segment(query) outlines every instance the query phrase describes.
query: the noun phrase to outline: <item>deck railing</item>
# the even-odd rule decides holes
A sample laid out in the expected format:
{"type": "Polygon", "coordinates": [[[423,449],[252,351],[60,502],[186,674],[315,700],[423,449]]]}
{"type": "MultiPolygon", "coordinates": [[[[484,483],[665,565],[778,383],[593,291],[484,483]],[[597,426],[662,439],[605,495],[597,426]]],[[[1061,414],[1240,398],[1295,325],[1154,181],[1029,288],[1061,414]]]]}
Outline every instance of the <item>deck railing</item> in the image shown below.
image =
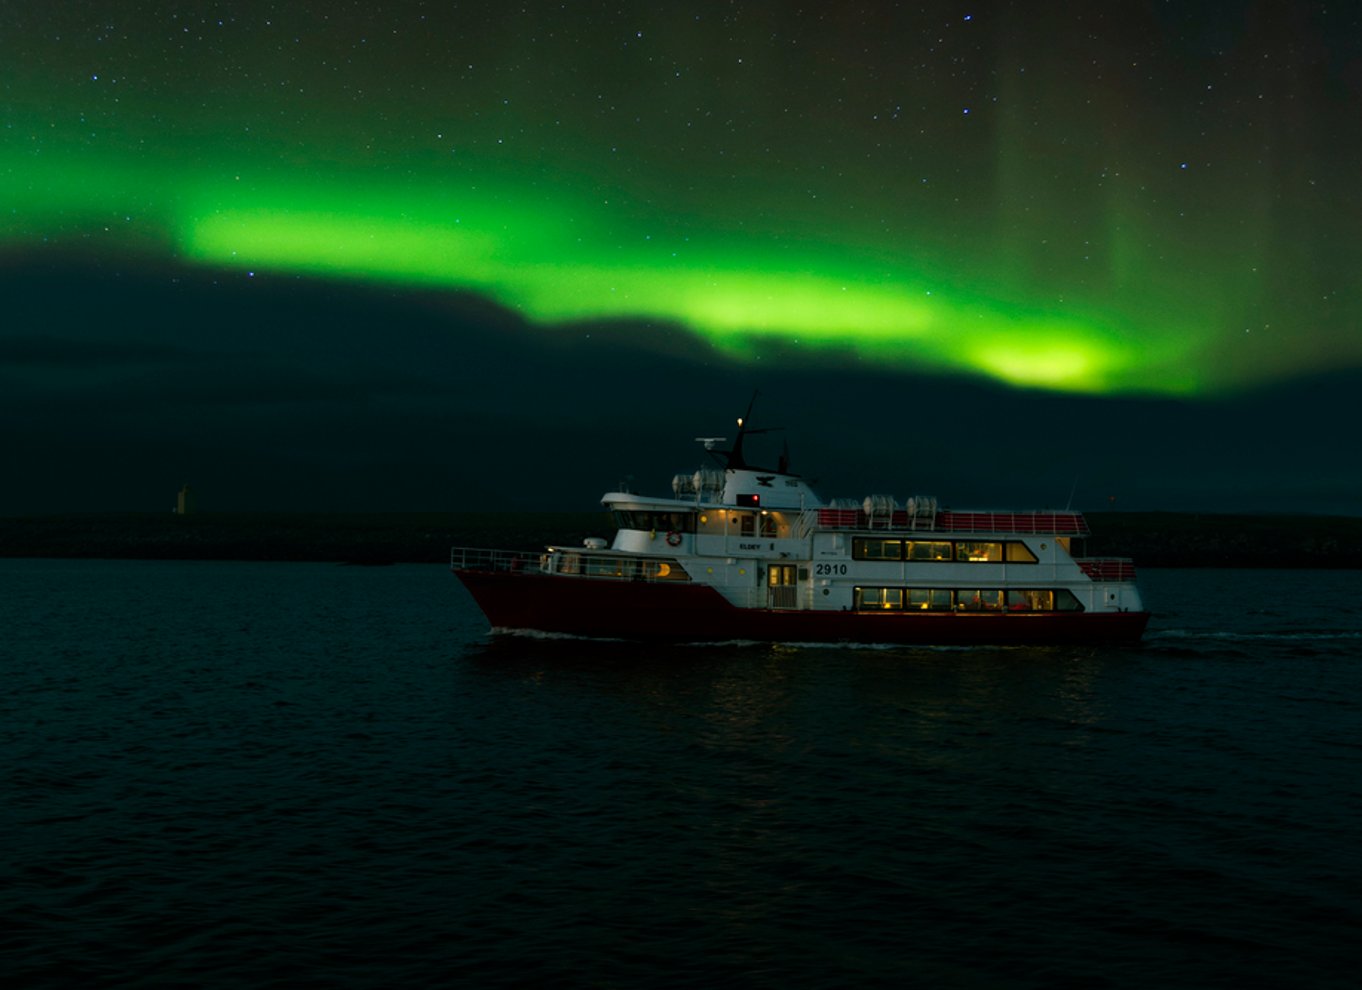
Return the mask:
{"type": "Polygon", "coordinates": [[[1116,582],[1134,582],[1136,575],[1134,561],[1129,558],[1080,558],[1075,560],[1082,571],[1095,581],[1116,582]]]}
{"type": "Polygon", "coordinates": [[[514,573],[549,574],[593,579],[674,583],[690,581],[690,576],[674,558],[651,557],[633,554],[605,553],[560,548],[541,552],[452,547],[450,565],[452,570],[484,571],[514,573]]]}
{"type": "Polygon", "coordinates": [[[1082,513],[1067,511],[1004,512],[965,512],[939,509],[933,517],[914,516],[903,510],[873,516],[856,508],[822,508],[802,514],[801,533],[814,529],[867,530],[891,530],[914,532],[949,533],[1016,533],[1065,536],[1088,536],[1090,532],[1082,513]]]}
{"type": "Polygon", "coordinates": [[[452,547],[451,552],[450,565],[452,570],[469,570],[503,572],[541,572],[544,554],[532,551],[516,551],[478,548],[452,547]]]}

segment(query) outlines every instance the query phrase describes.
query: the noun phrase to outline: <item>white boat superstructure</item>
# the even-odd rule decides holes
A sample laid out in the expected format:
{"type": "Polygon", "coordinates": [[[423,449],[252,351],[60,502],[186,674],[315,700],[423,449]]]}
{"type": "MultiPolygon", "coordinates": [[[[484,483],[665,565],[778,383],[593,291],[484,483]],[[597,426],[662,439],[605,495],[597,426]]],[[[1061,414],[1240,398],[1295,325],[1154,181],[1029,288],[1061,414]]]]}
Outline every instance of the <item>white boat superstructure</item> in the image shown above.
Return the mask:
{"type": "Polygon", "coordinates": [[[541,554],[455,550],[452,564],[496,627],[658,638],[731,638],[962,643],[1027,643],[1139,639],[1147,620],[1129,559],[1082,557],[1078,544],[1090,533],[1082,514],[1070,511],[1018,512],[954,510],[940,507],[935,497],[874,495],[825,503],[803,478],[789,470],[785,456],[773,470],[746,463],[743,420],[731,450],[716,450],[723,438],[702,438],[721,465],[675,475],[670,498],[614,490],[601,498],[617,526],[613,541],[591,540],[583,548],[549,548],[541,554]]]}

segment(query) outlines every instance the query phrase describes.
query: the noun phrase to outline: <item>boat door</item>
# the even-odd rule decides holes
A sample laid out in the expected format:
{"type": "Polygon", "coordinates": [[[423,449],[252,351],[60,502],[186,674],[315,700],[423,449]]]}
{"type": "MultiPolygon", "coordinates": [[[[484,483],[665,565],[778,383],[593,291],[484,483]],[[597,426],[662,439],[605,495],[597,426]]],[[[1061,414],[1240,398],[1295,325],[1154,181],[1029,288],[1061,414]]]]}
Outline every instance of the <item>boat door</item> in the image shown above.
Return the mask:
{"type": "Polygon", "coordinates": [[[798,589],[796,584],[797,566],[792,564],[771,564],[768,568],[768,607],[775,609],[793,609],[798,607],[798,589]]]}

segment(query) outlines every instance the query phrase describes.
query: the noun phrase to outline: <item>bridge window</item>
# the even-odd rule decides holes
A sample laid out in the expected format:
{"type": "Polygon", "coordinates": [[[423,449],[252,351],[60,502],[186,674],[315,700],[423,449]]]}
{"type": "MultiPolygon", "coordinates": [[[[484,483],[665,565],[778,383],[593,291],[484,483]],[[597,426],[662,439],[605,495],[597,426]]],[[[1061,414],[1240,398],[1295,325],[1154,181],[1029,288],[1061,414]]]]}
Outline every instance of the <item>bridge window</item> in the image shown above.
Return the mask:
{"type": "Polygon", "coordinates": [[[624,510],[616,509],[612,513],[616,527],[620,529],[633,530],[672,532],[694,532],[696,527],[696,513],[689,511],[668,511],[624,510]]]}

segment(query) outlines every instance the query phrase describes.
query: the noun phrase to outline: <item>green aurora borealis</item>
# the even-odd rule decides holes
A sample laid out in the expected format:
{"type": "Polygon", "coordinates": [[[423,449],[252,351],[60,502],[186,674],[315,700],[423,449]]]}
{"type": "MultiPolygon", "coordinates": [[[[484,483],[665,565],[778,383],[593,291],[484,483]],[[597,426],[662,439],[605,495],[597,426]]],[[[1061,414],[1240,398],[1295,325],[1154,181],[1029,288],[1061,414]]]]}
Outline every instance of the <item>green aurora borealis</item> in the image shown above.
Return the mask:
{"type": "Polygon", "coordinates": [[[776,3],[601,10],[590,4],[496,8],[411,2],[376,8],[338,4],[194,4],[192,15],[134,3],[103,19],[50,9],[0,13],[4,126],[0,156],[5,195],[0,241],[11,252],[67,248],[144,266],[164,257],[273,279],[293,273],[478,292],[546,324],[603,319],[683,325],[741,361],[769,351],[930,371],[975,373],[1016,385],[1077,392],[1216,393],[1362,362],[1357,294],[1357,25],[1321,10],[1246,3],[1168,13],[1127,4],[1123,12],[995,13],[986,8],[803,10],[776,3]]]}

